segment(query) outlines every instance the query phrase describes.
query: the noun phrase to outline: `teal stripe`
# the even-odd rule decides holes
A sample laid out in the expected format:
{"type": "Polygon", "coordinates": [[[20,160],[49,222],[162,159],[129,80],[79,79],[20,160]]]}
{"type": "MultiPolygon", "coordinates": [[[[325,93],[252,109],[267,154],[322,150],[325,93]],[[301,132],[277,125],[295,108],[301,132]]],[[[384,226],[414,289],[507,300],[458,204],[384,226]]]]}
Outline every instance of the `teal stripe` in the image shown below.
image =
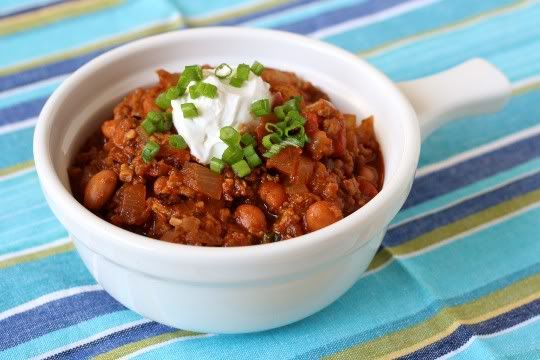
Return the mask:
{"type": "Polygon", "coordinates": [[[319,15],[324,17],[324,13],[344,7],[364,2],[367,0],[330,0],[322,2],[321,1],[312,3],[305,6],[300,6],[299,8],[295,8],[282,12],[258,19],[253,20],[248,22],[249,26],[262,27],[274,27],[294,22],[319,15]]]}
{"type": "Polygon", "coordinates": [[[32,59],[60,52],[64,50],[80,47],[85,44],[144,27],[171,17],[177,12],[167,1],[155,1],[150,7],[145,0],[134,0],[132,1],[124,1],[120,5],[77,17],[64,19],[46,26],[32,29],[28,31],[14,33],[4,37],[0,45],[0,51],[3,55],[0,59],[0,67],[14,65],[21,62],[26,62],[32,59]]]}
{"type": "MultiPolygon", "coordinates": [[[[188,342],[170,344],[141,355],[138,359],[167,358],[167,354],[174,354],[180,357],[207,358],[258,358],[263,359],[290,358],[327,343],[372,329],[400,318],[412,316],[428,306],[432,301],[453,298],[481,287],[499,278],[503,278],[537,263],[540,250],[540,242],[531,243],[530,239],[537,235],[537,220],[540,215],[540,209],[536,209],[417,257],[394,262],[385,268],[361,280],[338,301],[326,309],[302,321],[277,330],[243,336],[218,336],[210,338],[194,339],[188,342]],[[512,241],[508,241],[508,232],[513,235],[512,241]],[[505,259],[502,267],[500,259],[505,259]]],[[[373,334],[379,336],[398,329],[387,327],[384,332],[373,334]]]]}
{"type": "Polygon", "coordinates": [[[84,266],[81,260],[75,251],[70,251],[31,262],[22,263],[18,265],[0,269],[0,277],[2,280],[2,294],[10,294],[10,296],[0,296],[0,312],[28,302],[44,295],[69,288],[95,284],[95,281],[84,266]]]}
{"type": "Polygon", "coordinates": [[[230,8],[251,5],[265,2],[265,0],[223,0],[201,1],[192,1],[172,0],[170,1],[176,6],[179,11],[187,17],[202,17],[202,18],[213,15],[216,13],[221,13],[230,8]]]}
{"type": "Polygon", "coordinates": [[[451,122],[435,132],[423,142],[419,166],[424,166],[441,161],[458,154],[475,148],[482,145],[536,125],[540,123],[540,107],[536,105],[540,103],[540,90],[534,90],[522,95],[513,97],[507,106],[501,111],[495,114],[480,117],[468,118],[451,122]],[[457,139],[460,141],[454,141],[450,139],[457,139]]]}
{"type": "Polygon", "coordinates": [[[459,360],[480,359],[485,358],[487,352],[496,355],[500,358],[523,359],[536,359],[540,358],[540,349],[538,346],[538,337],[540,333],[540,320],[538,317],[535,321],[505,333],[490,337],[477,338],[463,350],[451,358],[454,360],[459,360]]]}
{"type": "Polygon", "coordinates": [[[7,359],[21,359],[40,355],[54,350],[86,339],[113,328],[142,319],[141,316],[129,310],[125,310],[100,316],[63,329],[52,332],[27,342],[6,350],[0,353],[0,357],[7,359]]]}
{"type": "Polygon", "coordinates": [[[0,109],[15,105],[23,102],[45,97],[47,97],[61,84],[61,80],[39,85],[34,88],[28,90],[24,90],[5,96],[0,96],[0,109]]]}
{"type": "MultiPolygon", "coordinates": [[[[440,34],[386,51],[381,54],[369,57],[369,61],[382,70],[393,79],[397,81],[414,78],[442,70],[472,57],[479,56],[490,60],[495,56],[503,52],[513,52],[514,46],[524,44],[539,43],[540,33],[540,27],[536,26],[540,17],[540,4],[535,3],[529,5],[498,16],[469,25],[463,28],[440,34]]],[[[519,49],[514,52],[514,56],[528,56],[528,64],[532,64],[540,55],[520,53],[519,49]]],[[[511,67],[507,67],[506,75],[512,80],[518,79],[514,74],[511,67]]]]}
{"type": "Polygon", "coordinates": [[[0,134],[0,168],[3,168],[15,165],[19,163],[33,159],[32,148],[31,144],[33,139],[34,127],[26,128],[16,131],[0,134]]]}
{"type": "MultiPolygon", "coordinates": [[[[366,51],[386,43],[395,41],[426,31],[439,28],[471,16],[480,14],[491,9],[513,3],[517,0],[470,1],[468,0],[453,0],[451,1],[439,1],[427,6],[419,8],[407,13],[365,26],[355,28],[338,34],[325,37],[324,40],[354,52],[366,51]]],[[[404,62],[408,58],[401,58],[399,62],[404,62]]],[[[433,65],[432,65],[425,70],[429,70],[433,65]]]]}
{"type": "Polygon", "coordinates": [[[540,169],[540,158],[535,159],[493,176],[461,188],[457,190],[444,195],[422,203],[418,205],[400,211],[391,223],[395,224],[419,215],[427,213],[434,209],[436,209],[449,204],[453,202],[490,189],[500,184],[536,170],[540,169]]]}

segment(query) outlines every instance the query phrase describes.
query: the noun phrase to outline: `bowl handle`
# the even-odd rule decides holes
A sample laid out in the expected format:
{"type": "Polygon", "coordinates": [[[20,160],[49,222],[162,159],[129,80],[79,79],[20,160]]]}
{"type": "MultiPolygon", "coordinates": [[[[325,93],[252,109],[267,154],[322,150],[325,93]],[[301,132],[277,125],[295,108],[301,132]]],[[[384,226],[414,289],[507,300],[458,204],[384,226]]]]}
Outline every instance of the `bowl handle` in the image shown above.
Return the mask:
{"type": "Polygon", "coordinates": [[[422,141],[435,130],[451,120],[457,119],[468,116],[484,114],[498,111],[505,105],[511,94],[511,85],[505,75],[493,65],[483,59],[475,58],[442,72],[426,77],[410,81],[399,83],[398,87],[411,103],[417,114],[420,125],[422,141]]]}

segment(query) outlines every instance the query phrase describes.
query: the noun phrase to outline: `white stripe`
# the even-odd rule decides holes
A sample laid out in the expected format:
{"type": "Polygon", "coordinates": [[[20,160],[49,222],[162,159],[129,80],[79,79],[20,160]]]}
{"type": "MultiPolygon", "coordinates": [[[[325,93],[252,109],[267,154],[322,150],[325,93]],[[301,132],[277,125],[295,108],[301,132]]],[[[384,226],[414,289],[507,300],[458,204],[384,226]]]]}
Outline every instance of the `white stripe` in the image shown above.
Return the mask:
{"type": "Polygon", "coordinates": [[[516,81],[512,83],[512,87],[513,91],[517,91],[521,90],[521,89],[531,85],[540,84],[540,75],[535,75],[537,76],[532,76],[527,78],[516,81]]]}
{"type": "Polygon", "coordinates": [[[540,314],[534,317],[523,322],[495,333],[483,335],[473,335],[467,342],[457,349],[438,358],[442,360],[444,359],[448,359],[467,349],[476,339],[485,339],[494,337],[498,336],[517,330],[521,328],[529,325],[539,320],[540,320],[540,314]]]}
{"type": "Polygon", "coordinates": [[[64,238],[54,241],[41,245],[14,252],[9,253],[0,255],[0,262],[10,259],[30,254],[34,253],[51,248],[67,244],[72,241],[68,238],[64,238]]]}
{"type": "Polygon", "coordinates": [[[533,136],[540,134],[540,124],[539,124],[494,141],[463,152],[439,162],[424,166],[418,169],[416,173],[416,178],[423,177],[434,172],[453,166],[457,164],[493,151],[500,148],[533,136]]]}
{"type": "Polygon", "coordinates": [[[390,225],[388,229],[393,229],[416,220],[430,215],[441,211],[456,205],[464,202],[468,200],[499,189],[507,185],[515,182],[537,173],[539,173],[539,169],[535,169],[518,175],[512,178],[508,179],[489,188],[484,189],[478,192],[470,194],[438,207],[432,208],[427,211],[405,219],[400,222],[390,225]]]}
{"type": "Polygon", "coordinates": [[[71,74],[62,75],[38,81],[24,85],[0,92],[0,99],[20,94],[21,93],[25,93],[39,88],[48,86],[55,83],[60,83],[67,78],[71,74]]]}
{"type": "Polygon", "coordinates": [[[407,259],[413,257],[421,255],[444,246],[455,241],[479,232],[483,230],[501,223],[523,214],[529,211],[540,207],[540,201],[527,206],[516,211],[482,224],[478,226],[450,237],[444,240],[416,251],[402,255],[394,255],[395,258],[403,259],[407,259]]]}
{"type": "Polygon", "coordinates": [[[125,356],[118,358],[124,360],[131,359],[137,356],[142,354],[159,348],[173,343],[194,339],[198,338],[202,338],[215,336],[215,334],[200,334],[202,335],[197,335],[180,337],[146,347],[143,348],[125,356]]]}
{"type": "Polygon", "coordinates": [[[54,356],[58,354],[71,349],[76,348],[100,339],[115,333],[125,330],[144,324],[152,322],[151,320],[147,319],[140,319],[105,330],[90,337],[69,344],[62,347],[57,348],[46,353],[41,354],[38,356],[31,359],[43,359],[54,356]]]}
{"type": "Polygon", "coordinates": [[[11,132],[35,126],[37,122],[37,117],[36,117],[28,119],[0,126],[0,135],[11,132]]]}
{"type": "Polygon", "coordinates": [[[54,301],[71,296],[83,293],[88,292],[103,290],[103,288],[96,284],[70,288],[62,290],[47,294],[33,300],[10,309],[0,313],[0,321],[12,316],[28,311],[34,308],[50,302],[54,301]]]}
{"type": "Polygon", "coordinates": [[[418,0],[412,1],[391,7],[382,11],[369,15],[349,20],[329,27],[323,28],[309,34],[309,36],[317,38],[323,38],[348,31],[352,29],[361,27],[399,15],[434,3],[441,0],[418,0]]]}

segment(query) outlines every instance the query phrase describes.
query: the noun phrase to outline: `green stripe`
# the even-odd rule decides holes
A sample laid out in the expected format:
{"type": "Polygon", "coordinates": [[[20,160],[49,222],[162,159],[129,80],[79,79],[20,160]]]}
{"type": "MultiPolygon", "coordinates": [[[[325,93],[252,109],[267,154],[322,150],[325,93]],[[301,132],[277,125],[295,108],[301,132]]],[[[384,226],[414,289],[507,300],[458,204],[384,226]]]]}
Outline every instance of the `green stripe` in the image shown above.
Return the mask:
{"type": "Polygon", "coordinates": [[[461,324],[475,324],[500,315],[525,304],[540,298],[540,274],[536,274],[471,302],[451,307],[446,307],[429,319],[421,323],[360,345],[354,346],[328,357],[332,359],[356,359],[393,358],[405,355],[421,348],[428,344],[443,338],[452,332],[461,324]]]}
{"type": "Polygon", "coordinates": [[[61,4],[30,13],[28,13],[13,17],[9,17],[4,20],[0,20],[0,35],[4,35],[25,30],[31,27],[35,27],[40,26],[60,20],[68,17],[72,17],[114,6],[123,0],[83,0],[76,2],[70,2],[61,4]]]}
{"type": "Polygon", "coordinates": [[[23,263],[38,260],[50,256],[68,252],[73,251],[74,247],[73,243],[67,243],[54,247],[31,253],[8,259],[0,262],[0,269],[9,267],[23,263]]]}
{"type": "Polygon", "coordinates": [[[9,167],[4,168],[0,168],[0,177],[9,175],[14,173],[20,171],[31,168],[35,165],[33,160],[29,160],[14,165],[9,167]]]}
{"type": "Polygon", "coordinates": [[[369,50],[359,52],[358,55],[364,57],[371,57],[392,49],[398,48],[404,45],[439,34],[452,31],[461,28],[466,27],[472,24],[497,16],[514,11],[518,9],[531,4],[529,0],[519,0],[515,3],[503,6],[490,11],[487,11],[481,14],[472,16],[450,24],[441,27],[420,32],[408,37],[397,40],[390,41],[379,45],[369,50]]]}
{"type": "Polygon", "coordinates": [[[521,196],[516,197],[510,200],[491,207],[450,224],[436,229],[405,243],[389,249],[394,256],[404,255],[416,252],[441,242],[447,239],[458,235],[518,211],[530,205],[540,202],[540,189],[521,196]]]}
{"type": "Polygon", "coordinates": [[[141,349],[158,344],[171,340],[178,338],[185,337],[199,336],[204,334],[188,331],[182,330],[178,330],[173,332],[167,333],[152,337],[132,343],[124,345],[115,349],[97,356],[92,359],[97,360],[108,360],[117,359],[124,356],[131,354],[141,349]]]}
{"type": "Polygon", "coordinates": [[[386,248],[384,248],[378,252],[376,254],[368,267],[367,271],[370,271],[375,270],[381,267],[391,261],[393,257],[392,253],[386,248]]]}

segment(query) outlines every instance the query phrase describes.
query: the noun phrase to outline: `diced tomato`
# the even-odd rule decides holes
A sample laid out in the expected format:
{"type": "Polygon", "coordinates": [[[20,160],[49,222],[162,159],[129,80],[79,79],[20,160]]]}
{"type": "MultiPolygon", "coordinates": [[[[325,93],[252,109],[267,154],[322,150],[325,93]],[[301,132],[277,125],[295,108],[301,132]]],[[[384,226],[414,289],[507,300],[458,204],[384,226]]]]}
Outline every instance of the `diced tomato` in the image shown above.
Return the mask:
{"type": "Polygon", "coordinates": [[[306,122],[304,126],[307,135],[311,138],[318,130],[318,118],[316,114],[312,112],[304,112],[303,114],[306,119],[306,122]]]}
{"type": "Polygon", "coordinates": [[[266,164],[267,168],[274,168],[283,173],[289,176],[294,176],[296,173],[300,159],[302,149],[293,146],[289,146],[280,151],[280,152],[271,158],[267,160],[266,164]]]}

